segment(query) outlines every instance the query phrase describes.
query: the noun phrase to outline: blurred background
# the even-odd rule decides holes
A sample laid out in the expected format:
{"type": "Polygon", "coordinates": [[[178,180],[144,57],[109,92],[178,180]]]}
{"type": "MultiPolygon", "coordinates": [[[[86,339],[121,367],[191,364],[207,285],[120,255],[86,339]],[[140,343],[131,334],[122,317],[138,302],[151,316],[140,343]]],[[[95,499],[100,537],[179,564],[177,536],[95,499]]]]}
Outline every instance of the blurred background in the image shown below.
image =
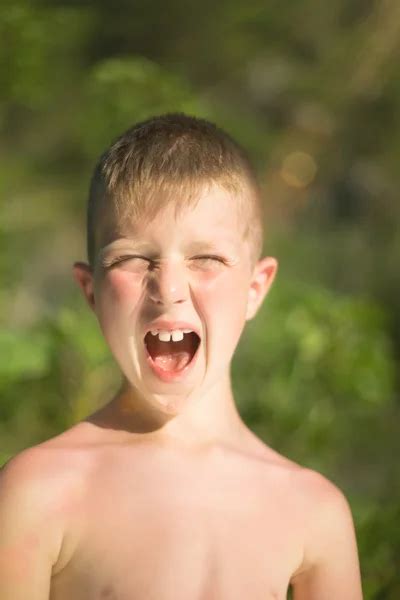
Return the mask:
{"type": "Polygon", "coordinates": [[[266,211],[265,253],[278,257],[281,270],[263,308],[245,332],[233,364],[234,389],[242,417],[265,442],[293,460],[320,471],[342,489],[350,501],[355,520],[366,600],[400,599],[400,479],[399,475],[400,357],[400,207],[398,192],[400,185],[400,4],[397,0],[267,1],[263,0],[137,1],[98,2],[1,0],[0,15],[0,463],[24,448],[59,433],[108,399],[120,380],[98,328],[72,281],[71,262],[85,257],[85,207],[89,178],[98,155],[116,136],[137,120],[167,111],[181,111],[210,119],[229,131],[248,151],[263,183],[266,211]]]}

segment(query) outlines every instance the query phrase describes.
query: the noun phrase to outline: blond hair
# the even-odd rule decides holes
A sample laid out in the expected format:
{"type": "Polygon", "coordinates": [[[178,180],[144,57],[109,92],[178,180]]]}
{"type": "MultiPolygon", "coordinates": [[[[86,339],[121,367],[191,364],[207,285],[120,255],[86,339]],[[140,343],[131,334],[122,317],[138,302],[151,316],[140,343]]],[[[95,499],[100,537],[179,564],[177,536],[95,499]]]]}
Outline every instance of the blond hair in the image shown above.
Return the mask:
{"type": "Polygon", "coordinates": [[[151,219],[169,202],[173,202],[176,214],[182,209],[194,205],[204,186],[218,184],[228,191],[237,205],[239,218],[244,227],[244,238],[249,241],[253,262],[258,259],[262,250],[263,226],[261,193],[255,173],[245,152],[228,134],[209,121],[178,113],[171,113],[150,118],[135,125],[120,136],[101,156],[95,168],[91,182],[87,213],[87,249],[89,264],[93,267],[96,253],[96,230],[101,213],[110,216],[110,208],[119,223],[127,219],[151,219]]]}

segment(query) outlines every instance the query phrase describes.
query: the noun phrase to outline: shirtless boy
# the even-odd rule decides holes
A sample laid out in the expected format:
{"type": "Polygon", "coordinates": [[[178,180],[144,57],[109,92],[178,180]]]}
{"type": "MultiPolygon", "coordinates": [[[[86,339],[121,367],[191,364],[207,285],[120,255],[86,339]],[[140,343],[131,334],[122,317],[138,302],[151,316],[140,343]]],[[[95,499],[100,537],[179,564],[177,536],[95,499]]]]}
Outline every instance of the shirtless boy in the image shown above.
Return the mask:
{"type": "Polygon", "coordinates": [[[268,447],[245,426],[236,409],[230,382],[230,362],[246,321],[254,317],[274,280],[278,262],[272,257],[261,258],[262,234],[260,192],[245,155],[228,135],[207,122],[178,113],[153,118],[127,131],[103,154],[93,176],[88,209],[88,263],[77,262],[73,272],[123,374],[123,385],[109,403],[61,435],[18,454],[2,469],[0,481],[0,600],[284,600],[291,584],[295,600],[360,600],[362,596],[355,534],[350,509],[341,491],[320,474],[297,465],[268,447]]]}

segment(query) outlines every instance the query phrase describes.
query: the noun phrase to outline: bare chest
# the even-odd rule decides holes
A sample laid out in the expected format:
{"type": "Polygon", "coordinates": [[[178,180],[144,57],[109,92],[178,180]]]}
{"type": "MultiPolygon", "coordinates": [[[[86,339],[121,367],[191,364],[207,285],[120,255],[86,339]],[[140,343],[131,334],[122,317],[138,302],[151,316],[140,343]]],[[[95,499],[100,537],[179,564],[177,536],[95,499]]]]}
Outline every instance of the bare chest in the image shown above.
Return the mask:
{"type": "Polygon", "coordinates": [[[227,462],[222,469],[187,469],[183,463],[164,465],[147,461],[128,473],[117,469],[98,479],[71,520],[75,542],[66,566],[52,579],[51,600],[66,600],[72,597],[77,600],[239,600],[245,597],[252,600],[285,599],[291,575],[298,565],[301,557],[300,530],[290,510],[290,501],[278,481],[268,477],[252,465],[247,468],[227,462]]]}

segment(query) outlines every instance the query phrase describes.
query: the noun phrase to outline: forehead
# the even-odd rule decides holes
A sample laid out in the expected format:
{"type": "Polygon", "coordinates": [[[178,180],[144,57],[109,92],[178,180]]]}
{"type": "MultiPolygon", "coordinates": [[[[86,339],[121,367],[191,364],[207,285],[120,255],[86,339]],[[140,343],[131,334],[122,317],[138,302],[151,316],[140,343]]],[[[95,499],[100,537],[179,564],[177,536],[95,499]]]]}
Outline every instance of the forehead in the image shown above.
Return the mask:
{"type": "MultiPolygon", "coordinates": [[[[229,192],[220,186],[214,186],[202,189],[190,203],[185,203],[183,198],[175,202],[173,198],[153,215],[146,215],[134,216],[128,207],[118,215],[116,210],[106,210],[102,216],[99,231],[98,247],[103,247],[120,238],[145,238],[151,241],[158,241],[161,236],[165,237],[166,231],[175,236],[179,235],[193,240],[197,239],[212,240],[221,239],[228,242],[234,243],[241,239],[244,230],[243,221],[240,217],[239,202],[238,196],[229,192]]],[[[160,198],[161,203],[164,198],[160,198]]]]}

